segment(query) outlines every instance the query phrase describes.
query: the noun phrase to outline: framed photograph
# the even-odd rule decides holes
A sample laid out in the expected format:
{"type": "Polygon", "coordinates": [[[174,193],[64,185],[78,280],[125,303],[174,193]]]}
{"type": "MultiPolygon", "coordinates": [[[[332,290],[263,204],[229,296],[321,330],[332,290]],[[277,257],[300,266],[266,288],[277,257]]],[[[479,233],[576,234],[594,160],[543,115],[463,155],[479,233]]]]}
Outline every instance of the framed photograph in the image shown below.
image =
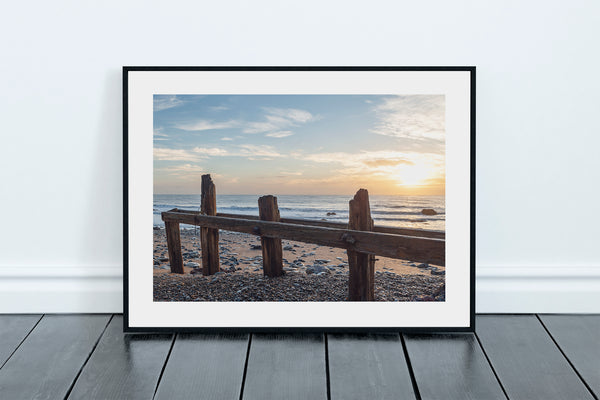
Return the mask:
{"type": "Polygon", "coordinates": [[[475,67],[123,67],[124,143],[124,314],[126,331],[399,331],[470,331],[474,329],[475,173],[475,67]]]}

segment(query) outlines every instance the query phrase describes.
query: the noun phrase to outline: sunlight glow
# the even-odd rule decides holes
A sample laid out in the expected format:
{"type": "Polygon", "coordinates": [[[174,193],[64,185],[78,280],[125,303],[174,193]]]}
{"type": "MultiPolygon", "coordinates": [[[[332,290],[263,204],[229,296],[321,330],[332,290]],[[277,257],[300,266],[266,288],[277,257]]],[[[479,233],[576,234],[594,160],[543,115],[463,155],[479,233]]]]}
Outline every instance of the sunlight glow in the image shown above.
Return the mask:
{"type": "Polygon", "coordinates": [[[398,183],[399,186],[419,186],[425,184],[427,180],[431,178],[434,172],[432,166],[426,163],[416,163],[412,165],[401,165],[396,167],[393,176],[398,183]]]}

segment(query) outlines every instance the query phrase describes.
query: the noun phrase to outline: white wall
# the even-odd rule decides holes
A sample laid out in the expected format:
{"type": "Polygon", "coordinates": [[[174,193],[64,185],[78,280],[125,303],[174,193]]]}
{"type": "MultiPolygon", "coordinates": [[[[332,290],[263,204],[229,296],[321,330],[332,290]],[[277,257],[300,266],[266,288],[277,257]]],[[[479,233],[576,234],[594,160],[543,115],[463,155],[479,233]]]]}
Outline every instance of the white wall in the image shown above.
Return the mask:
{"type": "Polygon", "coordinates": [[[49,2],[39,1],[3,3],[0,12],[1,59],[0,66],[0,210],[0,312],[121,311],[121,184],[121,65],[477,65],[477,222],[478,312],[600,311],[600,213],[600,160],[597,149],[600,145],[600,91],[598,39],[600,35],[600,2],[594,1],[397,1],[381,2],[317,1],[279,2],[157,1],[49,2]]]}

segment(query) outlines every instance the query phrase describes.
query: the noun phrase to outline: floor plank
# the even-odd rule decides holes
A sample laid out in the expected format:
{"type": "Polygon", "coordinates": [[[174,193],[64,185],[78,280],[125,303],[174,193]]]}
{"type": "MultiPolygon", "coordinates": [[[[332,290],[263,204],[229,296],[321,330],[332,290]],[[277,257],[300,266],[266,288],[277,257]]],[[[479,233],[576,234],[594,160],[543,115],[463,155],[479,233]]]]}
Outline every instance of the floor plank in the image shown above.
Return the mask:
{"type": "Polygon", "coordinates": [[[540,318],[554,339],[578,372],[596,396],[600,399],[600,315],[539,315],[540,318]]]}
{"type": "Polygon", "coordinates": [[[243,398],[247,400],[283,399],[292,400],[297,399],[301,400],[308,399],[314,400],[327,398],[327,388],[324,335],[319,334],[258,334],[253,336],[249,356],[243,398]]]}
{"type": "Polygon", "coordinates": [[[327,336],[331,400],[355,399],[359,400],[370,399],[416,399],[413,389],[409,370],[404,355],[402,344],[398,334],[359,335],[355,334],[331,334],[327,336]]]}
{"type": "Polygon", "coordinates": [[[180,399],[239,399],[241,390],[248,345],[249,335],[241,334],[202,335],[197,334],[179,334],[176,339],[157,391],[155,399],[175,400],[180,399]]]}
{"type": "Polygon", "coordinates": [[[68,400],[77,399],[132,399],[151,399],[156,387],[172,343],[172,335],[168,334],[157,335],[145,334],[123,334],[123,317],[120,315],[113,318],[92,355],[85,366],[70,395],[68,400]]]}
{"type": "Polygon", "coordinates": [[[536,317],[532,315],[516,315],[512,316],[491,315],[477,317],[476,331],[481,343],[510,400],[525,399],[529,400],[542,399],[593,399],[591,394],[568,363],[536,317]]]}
{"type": "Polygon", "coordinates": [[[47,399],[55,400],[64,398],[81,368],[89,356],[107,324],[111,315],[45,315],[36,327],[0,371],[0,398],[13,400],[26,399],[34,399],[38,400],[47,399]]]}
{"type": "Polygon", "coordinates": [[[0,315],[0,367],[6,362],[11,355],[40,319],[42,315],[0,315]]]}
{"type": "Polygon", "coordinates": [[[475,400],[484,399],[506,399],[501,387],[496,378],[474,334],[437,334],[433,335],[404,335],[408,355],[422,400],[435,399],[471,399],[475,400]]]}

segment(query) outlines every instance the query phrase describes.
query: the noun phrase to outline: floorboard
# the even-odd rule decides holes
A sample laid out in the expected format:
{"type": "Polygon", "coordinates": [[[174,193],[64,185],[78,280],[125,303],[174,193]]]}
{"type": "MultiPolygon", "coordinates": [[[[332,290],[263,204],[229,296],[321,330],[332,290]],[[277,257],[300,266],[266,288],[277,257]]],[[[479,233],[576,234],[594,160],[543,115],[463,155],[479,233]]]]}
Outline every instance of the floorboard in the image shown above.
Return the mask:
{"type": "Polygon", "coordinates": [[[226,334],[212,335],[190,334],[178,334],[174,344],[157,391],[155,399],[173,400],[202,399],[239,399],[241,390],[248,345],[249,335],[243,334],[226,334]]]}
{"type": "Polygon", "coordinates": [[[321,399],[327,399],[327,388],[325,350],[324,336],[320,334],[257,334],[252,336],[252,342],[249,355],[243,398],[247,400],[284,399],[290,400],[321,399]]]}
{"type": "Polygon", "coordinates": [[[481,343],[509,398],[513,400],[522,399],[532,400],[539,399],[593,399],[593,397],[551,339],[538,319],[533,315],[518,315],[512,316],[490,315],[477,317],[476,331],[481,343]]]}
{"type": "Polygon", "coordinates": [[[110,315],[45,315],[19,348],[0,371],[0,399],[18,400],[23,399],[50,400],[63,399],[68,392],[74,380],[92,351],[110,319],[110,315]]]}
{"type": "Polygon", "coordinates": [[[2,367],[11,355],[33,328],[40,319],[42,315],[0,315],[0,367],[2,367]]]}
{"type": "Polygon", "coordinates": [[[123,334],[123,316],[114,316],[92,355],[82,371],[68,398],[69,400],[84,399],[122,400],[151,399],[153,395],[165,362],[171,346],[173,335],[167,334],[156,335],[148,334],[123,334]]]}
{"type": "Polygon", "coordinates": [[[404,355],[402,344],[398,334],[359,335],[355,334],[331,334],[327,336],[328,344],[329,375],[331,400],[393,399],[416,399],[412,384],[408,367],[404,355]]]}
{"type": "Polygon", "coordinates": [[[600,397],[600,315],[540,315],[539,317],[565,355],[598,399],[600,397]]]}
{"type": "Polygon", "coordinates": [[[493,400],[506,398],[474,334],[437,334],[433,335],[405,335],[405,345],[422,400],[439,399],[475,400],[486,399],[493,400]]]}

